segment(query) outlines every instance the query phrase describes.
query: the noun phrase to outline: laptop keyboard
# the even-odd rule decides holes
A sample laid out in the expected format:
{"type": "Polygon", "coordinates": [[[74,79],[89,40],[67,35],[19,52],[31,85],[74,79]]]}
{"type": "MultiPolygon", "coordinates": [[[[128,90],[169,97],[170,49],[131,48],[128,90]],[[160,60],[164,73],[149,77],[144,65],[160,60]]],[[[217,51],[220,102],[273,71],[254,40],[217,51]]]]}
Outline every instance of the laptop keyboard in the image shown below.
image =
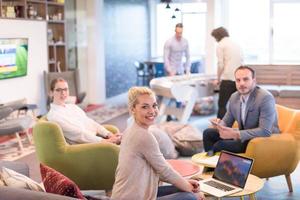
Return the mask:
{"type": "Polygon", "coordinates": [[[209,181],[207,181],[203,183],[216,188],[226,192],[226,191],[230,191],[236,189],[229,186],[227,186],[218,182],[211,180],[209,181]]]}

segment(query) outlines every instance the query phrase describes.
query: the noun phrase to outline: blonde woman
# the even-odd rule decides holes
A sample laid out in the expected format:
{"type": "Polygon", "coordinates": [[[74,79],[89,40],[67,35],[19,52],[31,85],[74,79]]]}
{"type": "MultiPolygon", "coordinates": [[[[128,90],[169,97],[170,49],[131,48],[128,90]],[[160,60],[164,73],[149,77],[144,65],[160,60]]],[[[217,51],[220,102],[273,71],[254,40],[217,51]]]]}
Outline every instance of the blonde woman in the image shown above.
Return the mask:
{"type": "Polygon", "coordinates": [[[179,200],[197,200],[204,199],[203,194],[199,192],[199,184],[194,180],[186,180],[172,168],[164,158],[159,149],[159,146],[154,136],[148,130],[149,126],[153,124],[158,113],[158,107],[154,93],[148,87],[132,87],[128,93],[128,104],[130,113],[133,115],[134,121],[124,132],[119,155],[119,162],[116,173],[116,177],[112,193],[112,200],[164,200],[168,199],[179,200]],[[162,181],[170,183],[174,186],[158,186],[159,180],[164,180],[162,181]]]}

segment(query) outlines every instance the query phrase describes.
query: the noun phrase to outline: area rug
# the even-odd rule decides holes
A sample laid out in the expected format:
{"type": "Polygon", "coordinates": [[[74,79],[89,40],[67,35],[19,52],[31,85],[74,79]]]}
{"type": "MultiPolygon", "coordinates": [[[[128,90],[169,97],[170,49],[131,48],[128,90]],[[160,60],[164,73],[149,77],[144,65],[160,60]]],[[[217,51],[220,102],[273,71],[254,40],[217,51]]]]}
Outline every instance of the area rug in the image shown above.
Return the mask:
{"type": "Polygon", "coordinates": [[[127,104],[125,102],[124,104],[112,105],[105,105],[97,107],[94,109],[90,109],[90,110],[86,112],[88,116],[95,120],[97,122],[101,124],[105,123],[107,121],[124,114],[128,112],[127,104]]]}
{"type": "Polygon", "coordinates": [[[29,143],[27,138],[25,136],[21,136],[22,143],[24,148],[23,152],[20,152],[18,147],[18,143],[16,138],[12,138],[4,142],[0,143],[0,160],[4,160],[13,161],[19,159],[32,153],[36,150],[35,149],[34,145],[29,143]]]}

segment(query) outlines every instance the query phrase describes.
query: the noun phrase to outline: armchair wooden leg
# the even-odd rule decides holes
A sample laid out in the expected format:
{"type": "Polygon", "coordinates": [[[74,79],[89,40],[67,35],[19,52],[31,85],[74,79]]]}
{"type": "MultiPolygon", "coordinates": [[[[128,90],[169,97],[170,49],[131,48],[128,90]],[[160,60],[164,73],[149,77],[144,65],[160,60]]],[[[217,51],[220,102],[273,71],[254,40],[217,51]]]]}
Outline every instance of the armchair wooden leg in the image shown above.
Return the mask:
{"type": "Polygon", "coordinates": [[[28,128],[25,132],[26,135],[29,143],[32,145],[32,139],[29,133],[29,129],[28,128]]]}
{"type": "Polygon", "coordinates": [[[255,193],[249,195],[249,200],[256,200],[256,198],[255,193]]]}
{"type": "Polygon", "coordinates": [[[293,189],[291,179],[290,174],[288,174],[286,175],[285,176],[288,186],[289,190],[289,192],[293,192],[293,189]]]}
{"type": "Polygon", "coordinates": [[[24,150],[22,142],[18,132],[16,133],[15,133],[18,143],[20,152],[24,153],[23,152],[23,150],[24,150]]]}

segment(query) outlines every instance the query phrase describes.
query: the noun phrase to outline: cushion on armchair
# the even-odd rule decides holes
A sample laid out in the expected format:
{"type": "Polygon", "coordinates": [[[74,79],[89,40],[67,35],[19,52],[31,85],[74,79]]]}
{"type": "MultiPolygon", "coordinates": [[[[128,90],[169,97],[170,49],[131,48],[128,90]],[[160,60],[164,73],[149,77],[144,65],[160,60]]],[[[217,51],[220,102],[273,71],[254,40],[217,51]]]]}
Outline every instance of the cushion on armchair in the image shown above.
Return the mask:
{"type": "Polygon", "coordinates": [[[6,186],[10,186],[10,187],[27,189],[31,190],[44,192],[44,190],[42,186],[38,183],[34,181],[26,176],[15,171],[4,167],[2,167],[2,172],[0,175],[2,180],[6,186]]]}
{"type": "Polygon", "coordinates": [[[67,196],[76,198],[81,199],[85,199],[78,186],[71,180],[62,174],[51,168],[45,165],[41,164],[40,165],[41,175],[46,192],[51,193],[67,196]]]}

